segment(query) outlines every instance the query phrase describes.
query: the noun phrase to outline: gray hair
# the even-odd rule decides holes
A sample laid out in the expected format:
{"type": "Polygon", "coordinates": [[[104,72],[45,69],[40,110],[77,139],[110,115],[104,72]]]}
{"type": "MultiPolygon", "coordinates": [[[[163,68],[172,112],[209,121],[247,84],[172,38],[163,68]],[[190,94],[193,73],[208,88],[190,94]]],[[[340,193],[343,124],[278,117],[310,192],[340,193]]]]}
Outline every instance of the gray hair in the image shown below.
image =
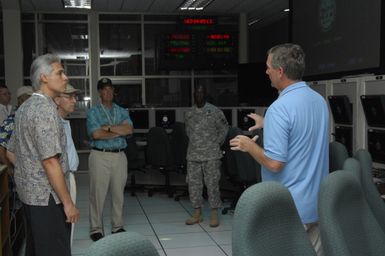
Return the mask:
{"type": "Polygon", "coordinates": [[[39,90],[41,85],[41,75],[43,74],[47,75],[51,73],[53,70],[52,64],[55,63],[61,63],[61,59],[56,55],[50,54],[46,54],[40,56],[35,59],[31,65],[30,72],[30,77],[32,85],[35,90],[39,90]]]}
{"type": "Polygon", "coordinates": [[[271,64],[273,68],[282,68],[286,76],[290,79],[296,81],[301,80],[305,70],[305,54],[302,47],[296,44],[287,43],[285,44],[281,44],[273,47],[268,50],[267,54],[271,56],[271,60],[272,60],[271,64]]]}

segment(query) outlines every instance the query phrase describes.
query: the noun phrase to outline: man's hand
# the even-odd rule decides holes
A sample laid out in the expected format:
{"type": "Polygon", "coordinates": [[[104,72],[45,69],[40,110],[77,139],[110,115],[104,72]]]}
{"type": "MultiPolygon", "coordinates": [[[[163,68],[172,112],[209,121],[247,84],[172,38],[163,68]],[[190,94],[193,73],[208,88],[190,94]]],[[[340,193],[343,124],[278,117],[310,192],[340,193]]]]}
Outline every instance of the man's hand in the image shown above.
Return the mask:
{"type": "Polygon", "coordinates": [[[72,202],[66,205],[62,205],[64,206],[64,210],[67,220],[66,218],[66,222],[71,223],[75,223],[79,220],[80,214],[79,210],[77,209],[75,205],[72,202]]]}
{"type": "Polygon", "coordinates": [[[249,113],[251,114],[246,115],[250,118],[254,120],[255,124],[255,125],[249,128],[248,130],[251,131],[258,129],[263,128],[264,122],[264,118],[261,116],[254,113],[249,113]]]}
{"type": "Polygon", "coordinates": [[[254,144],[255,147],[254,137],[253,139],[243,135],[237,135],[237,136],[230,140],[230,144],[231,150],[236,150],[246,152],[250,152],[250,151],[254,144]]]}

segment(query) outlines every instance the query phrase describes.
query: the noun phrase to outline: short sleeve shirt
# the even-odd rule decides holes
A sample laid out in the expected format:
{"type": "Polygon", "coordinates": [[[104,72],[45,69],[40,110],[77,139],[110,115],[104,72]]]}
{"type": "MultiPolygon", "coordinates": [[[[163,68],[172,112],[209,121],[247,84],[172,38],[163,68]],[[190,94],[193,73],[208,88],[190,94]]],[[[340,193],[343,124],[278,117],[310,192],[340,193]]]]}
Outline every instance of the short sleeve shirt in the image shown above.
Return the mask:
{"type": "Polygon", "coordinates": [[[51,98],[43,94],[34,93],[28,100],[21,105],[16,114],[14,131],[8,144],[8,150],[16,154],[15,172],[14,174],[17,192],[22,202],[28,205],[41,206],[47,206],[51,193],[58,204],[60,202],[49,181],[42,164],[42,161],[55,156],[60,156],[59,161],[64,175],[68,168],[68,161],[66,151],[66,138],[63,127],[60,122],[60,118],[57,112],[56,105],[51,98]]]}
{"type": "Polygon", "coordinates": [[[89,110],[87,114],[87,129],[90,140],[91,147],[95,147],[101,149],[122,149],[127,147],[126,138],[122,136],[110,139],[100,140],[96,140],[92,139],[92,133],[99,129],[104,125],[116,125],[121,124],[125,121],[132,126],[132,122],[126,109],[122,108],[117,105],[113,103],[111,108],[109,109],[101,104],[96,105],[89,110]]]}
{"type": "Polygon", "coordinates": [[[281,92],[279,97],[267,110],[264,122],[264,148],[265,154],[268,158],[285,163],[284,167],[279,173],[272,172],[264,167],[262,169],[262,181],[276,181],[287,187],[291,193],[302,221],[305,224],[316,222],[318,218],[317,204],[320,184],[323,179],[328,173],[329,160],[328,155],[329,133],[329,114],[327,104],[323,97],[313,90],[304,82],[299,82],[291,85],[281,92]]]}

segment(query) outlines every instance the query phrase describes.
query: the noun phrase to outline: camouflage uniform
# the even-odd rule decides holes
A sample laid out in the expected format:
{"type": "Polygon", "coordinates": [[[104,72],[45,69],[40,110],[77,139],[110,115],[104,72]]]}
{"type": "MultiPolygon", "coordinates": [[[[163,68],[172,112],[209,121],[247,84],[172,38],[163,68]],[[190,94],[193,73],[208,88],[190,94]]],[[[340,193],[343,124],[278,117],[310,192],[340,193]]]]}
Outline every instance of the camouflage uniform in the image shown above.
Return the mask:
{"type": "Polygon", "coordinates": [[[228,123],[222,111],[210,103],[206,103],[202,108],[193,107],[193,109],[186,113],[185,118],[186,128],[186,132],[189,138],[189,144],[187,154],[187,172],[186,181],[189,187],[190,200],[194,208],[201,208],[202,202],[203,179],[206,185],[208,194],[209,202],[211,208],[219,208],[221,204],[219,188],[220,173],[220,169],[222,154],[220,147],[224,141],[228,130],[228,123]]]}

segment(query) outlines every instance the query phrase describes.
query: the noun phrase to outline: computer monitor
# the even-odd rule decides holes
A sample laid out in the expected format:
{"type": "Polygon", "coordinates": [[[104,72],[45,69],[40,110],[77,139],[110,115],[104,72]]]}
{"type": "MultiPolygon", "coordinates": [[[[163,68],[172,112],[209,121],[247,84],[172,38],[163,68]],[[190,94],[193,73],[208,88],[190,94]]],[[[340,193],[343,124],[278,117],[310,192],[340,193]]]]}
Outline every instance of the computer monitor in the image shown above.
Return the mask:
{"type": "Polygon", "coordinates": [[[372,156],[373,162],[385,164],[385,130],[369,129],[368,130],[368,150],[372,156]]]}
{"type": "Polygon", "coordinates": [[[352,123],[352,105],[349,100],[349,98],[345,95],[335,95],[331,96],[328,96],[328,98],[331,110],[333,116],[334,122],[338,124],[342,124],[351,125],[352,123]]]}
{"type": "Polygon", "coordinates": [[[82,150],[89,149],[89,138],[87,132],[87,127],[86,123],[87,119],[83,118],[72,118],[70,119],[69,119],[71,127],[71,131],[74,144],[76,149],[78,150],[82,150]]]}
{"type": "Polygon", "coordinates": [[[385,127],[385,95],[361,95],[361,100],[366,119],[368,126],[375,127],[385,127]]]}
{"type": "Polygon", "coordinates": [[[232,109],[220,109],[222,110],[229,125],[230,126],[232,126],[232,109]]]}
{"type": "Polygon", "coordinates": [[[252,126],[255,124],[254,120],[248,117],[247,115],[251,113],[255,112],[255,109],[238,109],[237,112],[237,119],[238,127],[243,130],[246,131],[252,126]]]}
{"type": "Polygon", "coordinates": [[[149,128],[149,111],[146,109],[130,109],[129,112],[130,117],[133,123],[135,130],[140,129],[144,130],[148,130],[149,128]]]}
{"type": "Polygon", "coordinates": [[[175,122],[175,110],[173,109],[158,109],[156,110],[155,111],[155,118],[156,126],[165,128],[166,129],[171,129],[171,127],[175,122]]]}
{"type": "Polygon", "coordinates": [[[348,152],[349,156],[352,156],[352,137],[353,131],[352,133],[353,128],[352,127],[340,126],[335,126],[335,131],[334,136],[335,134],[335,140],[343,144],[346,148],[348,152]]]}

